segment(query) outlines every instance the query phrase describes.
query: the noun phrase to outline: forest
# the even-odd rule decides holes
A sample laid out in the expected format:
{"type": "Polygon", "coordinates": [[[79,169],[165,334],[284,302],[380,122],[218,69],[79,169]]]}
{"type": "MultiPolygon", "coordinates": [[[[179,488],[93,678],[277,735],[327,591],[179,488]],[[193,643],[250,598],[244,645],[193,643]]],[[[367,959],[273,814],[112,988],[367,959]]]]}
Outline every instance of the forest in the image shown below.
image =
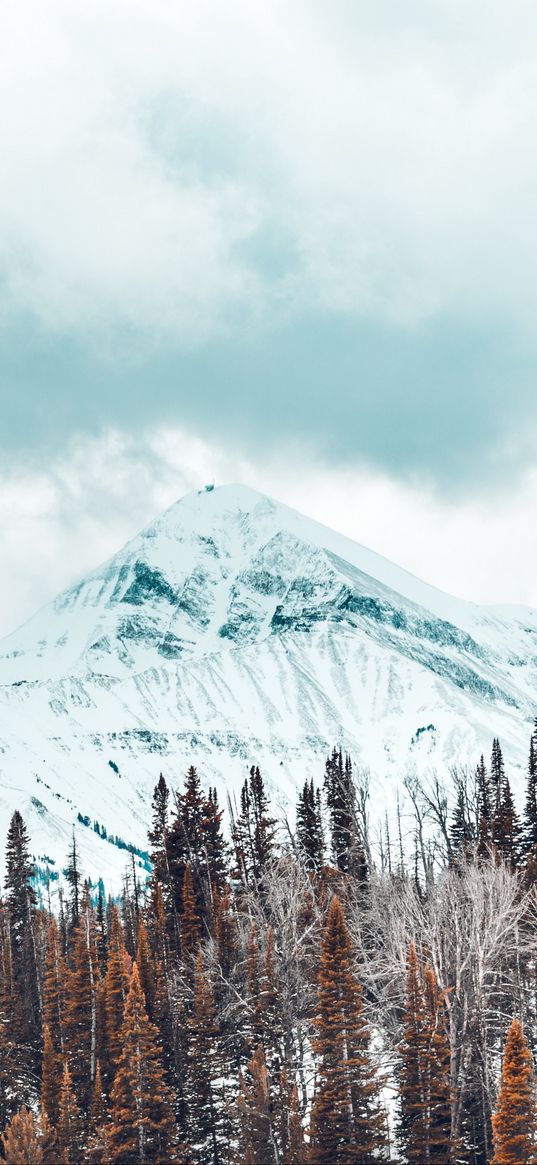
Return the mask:
{"type": "Polygon", "coordinates": [[[26,827],[19,811],[12,816],[5,848],[5,890],[0,909],[0,1154],[10,1165],[361,1165],[392,1161],[412,1165],[507,1165],[537,1161],[537,1122],[532,1051],[537,1045],[537,724],[529,743],[525,804],[516,808],[500,743],[494,739],[490,761],[452,770],[447,779],[408,777],[395,813],[371,830],[369,822],[369,777],[337,748],[320,766],[319,783],[305,781],[291,821],[274,811],[259,767],[251,767],[236,804],[220,807],[215,789],[204,788],[194,766],[176,785],[159,775],[147,829],[152,874],[141,876],[132,851],[121,895],[109,900],[84,877],[74,836],[61,885],[44,888],[37,878],[26,827]]]}

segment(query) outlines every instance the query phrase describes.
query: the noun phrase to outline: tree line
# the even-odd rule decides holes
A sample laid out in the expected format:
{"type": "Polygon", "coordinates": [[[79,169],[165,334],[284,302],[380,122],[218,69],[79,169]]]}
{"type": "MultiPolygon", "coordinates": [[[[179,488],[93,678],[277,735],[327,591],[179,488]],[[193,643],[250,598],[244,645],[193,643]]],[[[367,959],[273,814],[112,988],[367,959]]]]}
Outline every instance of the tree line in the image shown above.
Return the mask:
{"type": "Polygon", "coordinates": [[[5,893],[0,906],[0,1149],[9,1165],[165,1165],[371,1165],[382,1160],[418,1165],[529,1165],[537,1151],[537,1124],[532,1052],[537,1040],[537,727],[530,741],[525,805],[518,815],[499,741],[494,739],[490,763],[452,771],[449,781],[406,779],[405,792],[410,811],[369,830],[368,779],[338,748],[327,758],[319,784],[304,782],[292,822],[276,820],[259,767],[252,767],[225,825],[215,789],[204,789],[194,766],[178,790],[159,776],[148,830],[152,875],[142,885],[133,858],[120,895],[107,901],[84,879],[74,838],[65,873],[65,889],[54,903],[39,901],[29,838],[20,812],[11,819],[6,845],[5,893]]]}

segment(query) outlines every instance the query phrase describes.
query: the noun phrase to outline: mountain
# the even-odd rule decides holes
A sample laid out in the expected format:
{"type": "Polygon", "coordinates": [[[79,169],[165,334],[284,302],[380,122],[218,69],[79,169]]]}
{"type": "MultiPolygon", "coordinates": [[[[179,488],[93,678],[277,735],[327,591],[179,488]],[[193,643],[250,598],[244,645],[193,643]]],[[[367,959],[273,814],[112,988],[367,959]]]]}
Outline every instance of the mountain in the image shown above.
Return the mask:
{"type": "Polygon", "coordinates": [[[373,813],[391,806],[404,773],[476,760],[498,734],[515,773],[524,766],[529,726],[535,717],[537,685],[537,612],[523,608],[481,607],[450,597],[374,553],[277,502],[241,485],[194,491],[167,510],[113,558],[66,591],[0,644],[0,829],[4,831],[15,806],[26,816],[38,861],[56,871],[64,863],[74,822],[85,871],[116,884],[126,864],[122,841],[145,851],[150,796],[161,769],[172,784],[179,783],[189,762],[197,764],[203,778],[224,792],[238,789],[252,762],[260,763],[277,802],[287,805],[307,776],[322,777],[325,754],[337,741],[371,772],[373,813]]]}

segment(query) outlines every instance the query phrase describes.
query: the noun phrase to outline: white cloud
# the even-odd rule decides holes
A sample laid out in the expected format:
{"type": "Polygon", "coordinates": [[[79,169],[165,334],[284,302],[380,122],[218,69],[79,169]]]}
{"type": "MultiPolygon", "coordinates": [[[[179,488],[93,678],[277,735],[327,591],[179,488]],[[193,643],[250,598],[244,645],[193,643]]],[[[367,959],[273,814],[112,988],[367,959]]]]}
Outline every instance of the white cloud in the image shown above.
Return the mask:
{"type": "Polygon", "coordinates": [[[384,475],[357,471],[342,473],[314,462],[302,448],[282,449],[280,456],[260,462],[217,448],[181,429],[150,432],[142,445],[115,430],[98,439],[80,439],[72,443],[59,460],[40,471],[23,470],[0,476],[0,531],[3,561],[10,568],[0,572],[0,635],[6,634],[46,601],[116,551],[159,512],[189,490],[213,480],[218,484],[238,480],[268,493],[374,549],[440,588],[474,601],[522,603],[537,606],[537,588],[534,544],[527,531],[532,530],[537,503],[537,470],[530,471],[507,500],[495,497],[443,502],[422,487],[405,487],[384,475]]]}
{"type": "Polygon", "coordinates": [[[4,163],[0,197],[0,249],[6,308],[27,309],[49,328],[88,328],[119,323],[197,341],[224,328],[237,312],[257,315],[307,306],[413,324],[438,313],[497,312],[529,324],[537,307],[534,273],[537,257],[537,155],[533,147],[537,125],[537,9],[519,0],[508,6],[477,0],[422,0],[403,6],[384,0],[370,6],[320,0],[272,1],[98,0],[84,7],[64,0],[21,0],[3,9],[0,84],[0,150],[4,163]],[[288,261],[279,280],[265,275],[259,255],[276,235],[288,261]]]}

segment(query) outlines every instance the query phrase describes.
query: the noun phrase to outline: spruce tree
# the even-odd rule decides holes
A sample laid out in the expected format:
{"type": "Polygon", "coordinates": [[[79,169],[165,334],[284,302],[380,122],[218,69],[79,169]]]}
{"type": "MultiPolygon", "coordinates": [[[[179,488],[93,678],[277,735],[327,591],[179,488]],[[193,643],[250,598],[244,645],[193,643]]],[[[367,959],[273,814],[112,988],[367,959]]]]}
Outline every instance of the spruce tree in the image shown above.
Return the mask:
{"type": "Polygon", "coordinates": [[[43,1139],[40,1127],[32,1112],[24,1105],[14,1116],[2,1134],[3,1157],[6,1165],[42,1165],[43,1159],[43,1139]]]}
{"type": "Polygon", "coordinates": [[[71,1076],[67,1064],[65,1064],[60,1091],[58,1106],[58,1119],[56,1127],[56,1158],[58,1165],[79,1165],[81,1157],[82,1135],[83,1128],[81,1115],[72,1086],[71,1076]]]}
{"type": "Polygon", "coordinates": [[[324,846],[320,797],[319,791],[315,789],[313,781],[305,782],[297,803],[296,818],[296,832],[299,849],[304,858],[306,868],[313,873],[318,874],[322,869],[324,858],[324,846]]]}
{"type": "Polygon", "coordinates": [[[239,1150],[238,1159],[246,1165],[279,1165],[280,1158],[274,1132],[274,1124],[271,1104],[269,1075],[265,1059],[263,1044],[259,1044],[247,1067],[247,1076],[239,1073],[239,1093],[237,1101],[237,1108],[239,1120],[239,1150]]]}
{"type": "Polygon", "coordinates": [[[194,1165],[221,1165],[226,1156],[230,1138],[230,1129],[227,1114],[229,1110],[226,1082],[229,1072],[223,1058],[211,975],[200,948],[196,960],[193,988],[194,994],[192,1009],[188,1019],[188,1057],[186,1099],[188,1136],[194,1165]]]}
{"type": "Polygon", "coordinates": [[[260,891],[268,888],[265,884],[265,875],[268,864],[275,854],[276,820],[270,816],[270,806],[259,767],[251,766],[249,777],[244,783],[240,795],[240,814],[232,824],[232,831],[237,875],[247,887],[260,891]]]}
{"type": "Polygon", "coordinates": [[[71,896],[70,907],[70,919],[72,928],[76,927],[79,920],[81,875],[79,857],[76,842],[75,831],[73,826],[72,838],[72,842],[68,858],[68,865],[64,871],[64,875],[70,887],[71,896]]]}
{"type": "Polygon", "coordinates": [[[6,905],[9,922],[11,949],[12,1012],[17,1028],[21,1066],[26,1066],[30,1071],[37,1066],[41,1019],[41,996],[37,960],[35,925],[36,894],[33,887],[34,867],[30,857],[28,836],[25,824],[19,812],[15,810],[9,827],[6,844],[6,905]]]}
{"type": "Polygon", "coordinates": [[[494,1151],[491,1165],[534,1165],[536,1158],[537,1132],[534,1077],[532,1059],[520,1021],[514,1018],[510,1026],[505,1043],[497,1105],[492,1118],[494,1151]]]}
{"type": "Polygon", "coordinates": [[[329,907],[322,936],[317,1005],[314,1020],[316,1034],[313,1045],[317,1060],[317,1076],[310,1123],[310,1165],[371,1165],[382,1159],[385,1146],[384,1119],[379,1106],[378,1083],[370,1055],[370,1033],[364,1017],[361,987],[354,973],[352,945],[340,900],[334,895],[329,907]]]}
{"type": "Polygon", "coordinates": [[[521,854],[526,859],[532,853],[537,855],[537,739],[534,731],[531,736],[528,762],[526,795],[521,844],[521,854]]]}
{"type": "Polygon", "coordinates": [[[173,1113],[173,1096],[166,1082],[159,1053],[157,1029],[148,1019],[137,967],[134,962],[132,970],[121,1035],[121,1048],[116,1075],[111,1094],[111,1122],[108,1139],[110,1165],[158,1165],[179,1160],[177,1128],[173,1113]]]}
{"type": "Polygon", "coordinates": [[[334,749],[325,766],[325,780],[326,800],[330,821],[332,858],[337,869],[343,873],[352,875],[361,881],[366,881],[368,874],[362,838],[358,827],[356,797],[351,758],[347,755],[344,761],[342,751],[334,749]]]}
{"type": "Polygon", "coordinates": [[[479,830],[479,823],[483,819],[490,824],[492,820],[492,802],[489,778],[485,764],[483,755],[481,755],[480,760],[476,768],[476,826],[479,830]]]}
{"type": "Polygon", "coordinates": [[[74,933],[72,961],[73,965],[66,978],[64,1025],[64,1042],[74,1090],[83,1112],[88,1113],[92,1095],[97,1053],[97,985],[98,975],[95,918],[88,887],[85,884],[77,923],[74,933]]]}
{"type": "Polygon", "coordinates": [[[130,960],[125,947],[121,922],[118,909],[114,906],[112,912],[107,968],[103,985],[106,1038],[104,1050],[103,1075],[108,1085],[112,1082],[120,1055],[124,1012],[129,983],[130,967],[130,960]]]}

